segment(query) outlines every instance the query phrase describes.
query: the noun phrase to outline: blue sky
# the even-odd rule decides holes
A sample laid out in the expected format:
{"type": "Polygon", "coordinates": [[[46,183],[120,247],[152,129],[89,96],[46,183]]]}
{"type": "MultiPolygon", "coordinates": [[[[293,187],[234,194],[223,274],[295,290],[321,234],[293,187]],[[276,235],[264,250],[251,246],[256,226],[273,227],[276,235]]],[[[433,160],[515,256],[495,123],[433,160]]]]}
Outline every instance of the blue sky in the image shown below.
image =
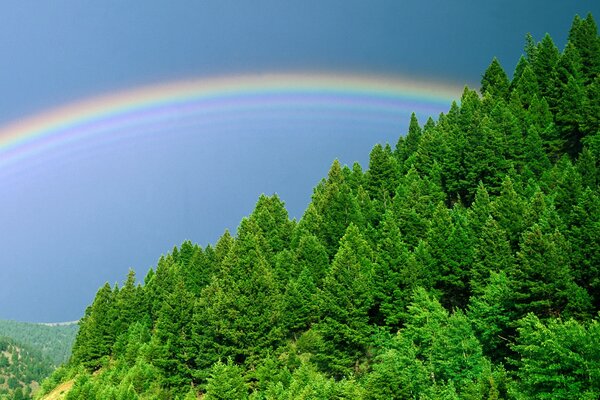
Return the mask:
{"type": "MultiPolygon", "coordinates": [[[[561,49],[574,14],[592,12],[598,21],[600,10],[598,1],[299,1],[116,1],[90,2],[59,0],[50,2],[28,1],[3,1],[0,8],[0,125],[65,104],[124,89],[182,79],[273,72],[319,71],[409,76],[475,86],[494,55],[510,74],[521,53],[527,31],[539,40],[548,31],[561,49]]],[[[365,167],[373,143],[396,140],[406,129],[406,115],[399,115],[397,124],[390,127],[343,121],[325,126],[317,120],[303,124],[257,120],[250,126],[231,127],[217,135],[198,137],[192,129],[175,133],[169,141],[145,141],[122,147],[88,148],[78,157],[58,157],[19,179],[0,183],[0,318],[30,321],[78,320],[103,282],[123,281],[130,266],[142,277],[161,255],[187,238],[203,245],[214,242],[226,227],[234,230],[241,217],[250,213],[259,194],[278,192],[294,217],[300,217],[314,187],[335,157],[347,164],[357,160],[365,167]]]]}

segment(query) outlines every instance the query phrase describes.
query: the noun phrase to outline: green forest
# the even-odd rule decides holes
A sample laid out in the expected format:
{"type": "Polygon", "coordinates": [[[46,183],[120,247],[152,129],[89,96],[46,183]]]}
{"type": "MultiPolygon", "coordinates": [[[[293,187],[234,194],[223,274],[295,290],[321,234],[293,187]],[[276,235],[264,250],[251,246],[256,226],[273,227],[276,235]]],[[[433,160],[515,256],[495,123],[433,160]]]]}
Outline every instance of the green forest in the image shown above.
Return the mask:
{"type": "Polygon", "coordinates": [[[10,338],[0,336],[0,400],[22,400],[31,399],[33,394],[39,387],[40,382],[52,372],[53,368],[52,362],[38,350],[19,343],[10,338]]]}
{"type": "Polygon", "coordinates": [[[0,320],[0,336],[8,337],[31,348],[38,350],[42,355],[50,360],[51,365],[58,366],[68,360],[70,356],[72,346],[79,326],[75,322],[69,323],[47,324],[20,322],[18,321],[0,320]]]}
{"type": "Polygon", "coordinates": [[[54,369],[68,360],[78,327],[76,323],[56,324],[42,324],[0,320],[0,400],[29,400],[39,387],[42,380],[50,375],[54,369]]]}
{"type": "Polygon", "coordinates": [[[44,398],[60,384],[71,389],[63,393],[65,399],[206,399],[600,399],[600,40],[594,19],[574,17],[566,46],[560,51],[548,34],[539,40],[527,35],[522,56],[510,77],[496,58],[483,73],[479,90],[467,88],[447,112],[421,125],[413,113],[408,130],[395,145],[377,145],[371,150],[368,167],[342,165],[335,160],[325,178],[315,186],[310,204],[299,221],[291,220],[279,196],[260,196],[252,213],[241,221],[234,236],[226,231],[215,244],[202,247],[187,241],[159,259],[140,284],[131,270],[122,285],[103,285],[82,318],[69,362],[44,382],[37,398],[44,398]]]}

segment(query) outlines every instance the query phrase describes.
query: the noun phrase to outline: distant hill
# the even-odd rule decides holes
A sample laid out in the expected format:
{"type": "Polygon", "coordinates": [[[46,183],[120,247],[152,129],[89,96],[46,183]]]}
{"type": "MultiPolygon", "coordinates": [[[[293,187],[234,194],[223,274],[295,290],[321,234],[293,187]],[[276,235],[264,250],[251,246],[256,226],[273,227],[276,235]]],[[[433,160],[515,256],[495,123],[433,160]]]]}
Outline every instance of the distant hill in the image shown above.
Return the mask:
{"type": "Polygon", "coordinates": [[[77,322],[49,323],[34,323],[0,320],[0,336],[8,337],[31,348],[39,350],[42,355],[50,360],[55,367],[67,361],[70,355],[71,348],[78,329],[77,322]]]}
{"type": "Polygon", "coordinates": [[[39,382],[49,375],[53,371],[54,367],[52,361],[38,350],[17,342],[10,338],[4,337],[0,337],[0,400],[10,400],[31,399],[33,394],[39,387],[39,382]]]}

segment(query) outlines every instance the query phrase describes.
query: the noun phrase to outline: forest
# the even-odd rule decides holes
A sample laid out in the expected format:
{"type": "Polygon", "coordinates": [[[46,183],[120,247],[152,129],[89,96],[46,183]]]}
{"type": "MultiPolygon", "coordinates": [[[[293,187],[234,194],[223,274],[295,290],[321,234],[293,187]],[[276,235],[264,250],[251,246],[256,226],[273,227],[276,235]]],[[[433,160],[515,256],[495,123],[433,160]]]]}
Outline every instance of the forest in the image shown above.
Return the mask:
{"type": "Polygon", "coordinates": [[[16,321],[0,320],[0,400],[29,400],[39,387],[42,380],[50,375],[54,369],[68,360],[78,327],[76,323],[58,324],[44,324],[20,322],[16,321]]]}
{"type": "Polygon", "coordinates": [[[38,350],[19,343],[10,338],[0,336],[0,400],[24,400],[32,398],[32,394],[39,388],[40,382],[52,372],[53,368],[52,362],[38,350]]]}
{"type": "Polygon", "coordinates": [[[36,349],[45,357],[49,359],[50,363],[56,367],[65,362],[69,359],[74,339],[78,329],[77,323],[47,324],[33,323],[5,320],[0,320],[0,336],[4,336],[10,338],[31,348],[36,349]]]}
{"type": "Polygon", "coordinates": [[[207,399],[600,399],[600,103],[600,39],[593,16],[574,18],[565,48],[560,51],[548,34],[538,41],[528,34],[522,56],[510,77],[496,58],[483,73],[479,90],[467,88],[447,112],[421,125],[413,114],[408,130],[394,146],[378,144],[371,150],[368,167],[342,165],[335,160],[325,178],[315,186],[310,204],[299,221],[291,220],[279,196],[260,196],[252,213],[241,221],[235,235],[226,231],[215,244],[204,247],[186,241],[162,257],[139,284],[132,270],[121,285],[103,285],[81,320],[70,360],[45,381],[36,397],[43,400],[60,384],[67,388],[64,399],[207,399]]]}

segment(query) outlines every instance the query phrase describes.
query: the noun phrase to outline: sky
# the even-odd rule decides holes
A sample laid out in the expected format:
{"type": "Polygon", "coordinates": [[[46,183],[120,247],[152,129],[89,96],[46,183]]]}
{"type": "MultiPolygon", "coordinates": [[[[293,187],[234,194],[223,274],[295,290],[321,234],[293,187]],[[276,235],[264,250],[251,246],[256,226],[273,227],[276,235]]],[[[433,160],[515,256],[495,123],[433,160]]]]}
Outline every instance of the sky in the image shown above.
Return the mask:
{"type": "Polygon", "coordinates": [[[272,1],[101,1],[57,0],[50,2],[5,0],[0,4],[0,141],[20,124],[44,119],[38,115],[52,115],[68,120],[78,105],[100,98],[113,105],[118,93],[139,93],[140,88],[163,88],[173,82],[219,88],[199,100],[155,104],[126,112],[101,114],[80,124],[62,125],[60,129],[8,153],[0,148],[0,319],[40,322],[70,321],[79,319],[101,285],[123,281],[132,267],[141,279],[161,256],[188,239],[203,246],[216,241],[226,228],[234,232],[241,218],[250,213],[260,194],[279,194],[293,218],[300,218],[313,190],[335,158],[348,165],[358,160],[366,169],[370,149],[377,142],[395,142],[407,129],[410,111],[416,111],[421,123],[450,107],[449,92],[458,95],[465,84],[477,89],[480,77],[495,55],[510,75],[522,52],[525,35],[529,32],[539,41],[547,31],[562,50],[574,14],[600,16],[600,4],[597,0],[493,1],[272,1]],[[424,87],[403,106],[377,88],[368,93],[320,92],[318,83],[298,95],[302,79],[317,76],[338,77],[354,88],[351,77],[369,77],[367,86],[400,80],[424,87]],[[287,90],[266,93],[262,87],[275,81],[270,76],[285,76],[287,90]],[[235,89],[251,82],[259,82],[248,93],[235,89]],[[425,91],[445,88],[444,95],[424,96],[425,91]],[[6,161],[20,150],[24,155],[6,161]]]}

